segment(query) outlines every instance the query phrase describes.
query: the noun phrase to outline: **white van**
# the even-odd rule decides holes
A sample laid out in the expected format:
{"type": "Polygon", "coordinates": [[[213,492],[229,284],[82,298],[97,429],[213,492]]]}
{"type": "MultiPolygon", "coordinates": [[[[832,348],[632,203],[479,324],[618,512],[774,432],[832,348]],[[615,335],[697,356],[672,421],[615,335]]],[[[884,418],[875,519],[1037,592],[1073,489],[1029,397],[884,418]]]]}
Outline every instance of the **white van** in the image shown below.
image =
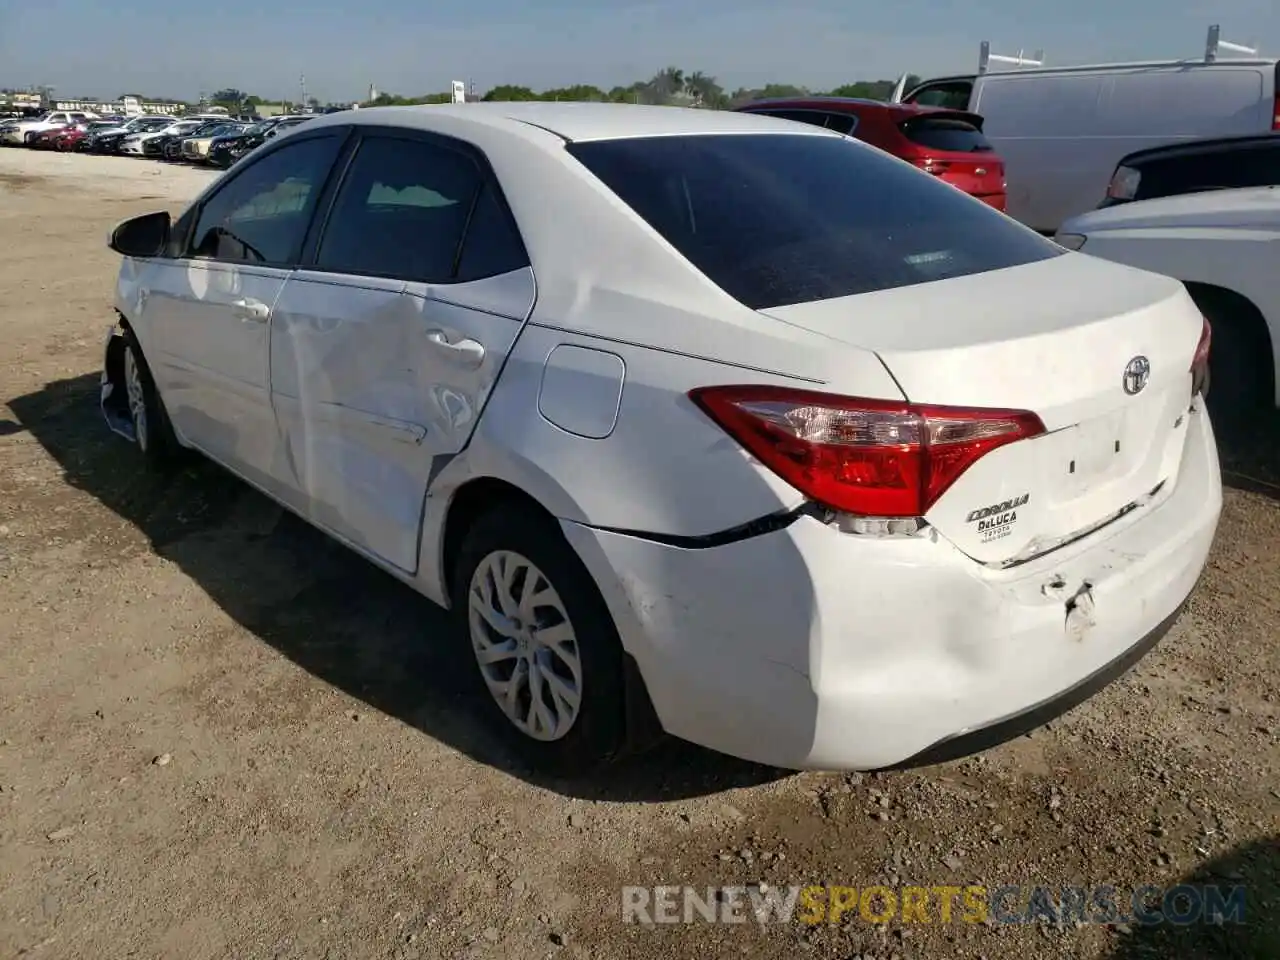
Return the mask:
{"type": "Polygon", "coordinates": [[[924,105],[952,107],[981,114],[985,119],[984,132],[1006,164],[1008,214],[1035,229],[1051,234],[1067,218],[1099,206],[1117,161],[1130,152],[1176,141],[1280,130],[1280,87],[1277,58],[1258,59],[1255,51],[1219,40],[1217,26],[1210,28],[1204,59],[987,72],[988,61],[1018,62],[1012,58],[992,56],[984,43],[977,74],[932,79],[893,99],[924,105]],[[1251,54],[1249,58],[1219,59],[1219,48],[1251,54]]]}

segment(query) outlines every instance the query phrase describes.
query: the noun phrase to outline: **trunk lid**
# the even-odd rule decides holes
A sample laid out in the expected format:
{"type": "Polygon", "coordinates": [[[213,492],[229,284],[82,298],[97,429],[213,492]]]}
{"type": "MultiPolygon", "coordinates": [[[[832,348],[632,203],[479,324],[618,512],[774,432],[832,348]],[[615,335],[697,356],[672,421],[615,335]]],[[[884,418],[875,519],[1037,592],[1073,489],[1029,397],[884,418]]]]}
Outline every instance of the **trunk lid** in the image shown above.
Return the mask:
{"type": "MultiPolygon", "coordinates": [[[[867,294],[765,310],[770,316],[876,353],[912,403],[1025,410],[1039,414],[1047,433],[996,449],[973,464],[929,510],[927,521],[980,563],[1007,564],[1027,559],[1108,522],[1158,490],[1172,490],[1181,456],[1191,395],[1191,365],[1204,320],[1179,282],[1076,253],[1028,265],[867,294]],[[1145,357],[1146,382],[1133,393],[1135,369],[1145,357]]],[[[831,383],[834,392],[856,395],[857,384],[831,383]]]]}

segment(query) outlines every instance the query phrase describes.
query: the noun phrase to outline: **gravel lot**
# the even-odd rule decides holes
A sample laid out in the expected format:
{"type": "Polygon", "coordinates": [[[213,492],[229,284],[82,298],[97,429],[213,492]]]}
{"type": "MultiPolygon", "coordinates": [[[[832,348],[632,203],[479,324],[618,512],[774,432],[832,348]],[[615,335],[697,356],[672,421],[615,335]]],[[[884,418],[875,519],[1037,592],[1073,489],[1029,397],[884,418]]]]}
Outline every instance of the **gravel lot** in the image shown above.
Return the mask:
{"type": "Polygon", "coordinates": [[[1126,678],[1049,728],[963,763],[881,776],[787,775],[672,743],[585,788],[531,780],[481,735],[456,690],[439,611],[217,470],[200,464],[165,484],[145,478],[127,445],[107,435],[96,410],[98,368],[116,262],[102,241],[116,220],[186,200],[213,175],[144,161],[40,154],[0,150],[0,721],[0,957],[381,958],[495,957],[710,958],[984,957],[989,958],[1280,957],[1280,910],[1280,425],[1272,422],[1226,452],[1231,486],[1212,562],[1186,614],[1160,647],[1126,678]],[[857,920],[834,926],[683,925],[646,928],[620,922],[622,884],[1060,884],[1167,885],[1183,880],[1248,885],[1247,926],[1178,928],[935,923],[880,927],[857,920]]]}

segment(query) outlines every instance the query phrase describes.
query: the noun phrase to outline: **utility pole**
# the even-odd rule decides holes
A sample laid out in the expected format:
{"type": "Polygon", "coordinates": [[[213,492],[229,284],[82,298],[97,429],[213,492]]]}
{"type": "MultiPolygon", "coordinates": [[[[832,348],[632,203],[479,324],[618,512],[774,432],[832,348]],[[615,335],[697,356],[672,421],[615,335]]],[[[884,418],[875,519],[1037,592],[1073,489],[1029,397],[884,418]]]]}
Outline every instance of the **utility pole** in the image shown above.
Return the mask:
{"type": "Polygon", "coordinates": [[[307,106],[307,99],[305,75],[304,73],[300,78],[301,106],[300,108],[301,112],[306,112],[307,106]]]}

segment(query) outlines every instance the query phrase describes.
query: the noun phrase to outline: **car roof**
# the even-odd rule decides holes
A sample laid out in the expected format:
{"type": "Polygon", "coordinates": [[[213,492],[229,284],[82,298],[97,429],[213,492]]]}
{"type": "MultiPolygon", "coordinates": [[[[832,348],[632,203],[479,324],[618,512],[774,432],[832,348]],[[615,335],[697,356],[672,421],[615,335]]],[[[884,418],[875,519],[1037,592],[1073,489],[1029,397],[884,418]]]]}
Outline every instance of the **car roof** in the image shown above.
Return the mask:
{"type": "Polygon", "coordinates": [[[798,96],[755,100],[734,109],[747,112],[760,108],[826,109],[834,111],[855,113],[867,110],[877,110],[902,118],[928,113],[967,113],[950,108],[913,104],[897,103],[861,98],[826,96],[798,96]]]}
{"type": "Polygon", "coordinates": [[[1181,141],[1132,152],[1121,159],[1118,166],[1125,166],[1153,159],[1163,159],[1230,151],[1234,148],[1244,148],[1280,146],[1280,130],[1268,133],[1256,134],[1244,134],[1225,137],[1200,139],[1189,141],[1181,141]]]}
{"type": "MultiPolygon", "coordinates": [[[[645,137],[737,133],[799,133],[789,124],[743,112],[613,103],[502,102],[475,103],[365,108],[316,117],[308,128],[332,125],[388,125],[431,130],[434,120],[446,118],[453,123],[501,128],[535,142],[543,142],[537,131],[553,134],[562,141],[574,142],[645,137]]],[[[832,132],[813,127],[804,135],[835,136],[832,132]]]]}

